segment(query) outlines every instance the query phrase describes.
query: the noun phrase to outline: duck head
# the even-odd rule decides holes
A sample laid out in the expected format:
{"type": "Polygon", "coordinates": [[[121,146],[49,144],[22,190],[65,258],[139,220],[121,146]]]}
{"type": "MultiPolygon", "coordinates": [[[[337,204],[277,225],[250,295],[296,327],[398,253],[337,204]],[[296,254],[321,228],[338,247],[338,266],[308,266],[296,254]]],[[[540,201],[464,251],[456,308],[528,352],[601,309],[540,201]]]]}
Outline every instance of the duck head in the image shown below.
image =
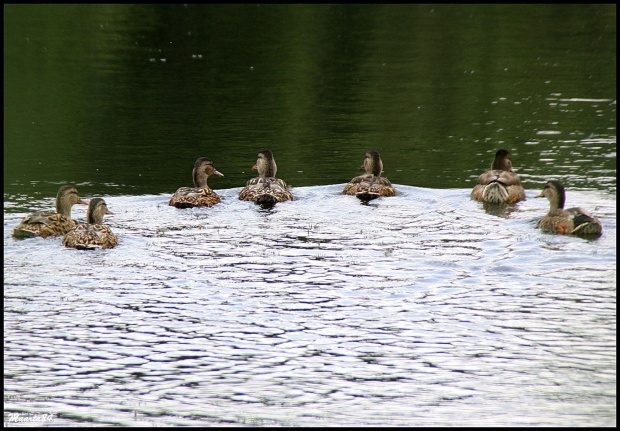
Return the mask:
{"type": "Polygon", "coordinates": [[[560,181],[556,180],[550,180],[545,186],[540,194],[539,194],[534,197],[538,198],[545,197],[549,200],[551,208],[550,210],[552,211],[556,209],[563,209],[565,204],[565,189],[563,185],[560,181]]]}
{"type": "Polygon", "coordinates": [[[193,170],[193,176],[194,186],[198,188],[207,187],[207,180],[209,176],[213,176],[224,177],[224,175],[215,169],[213,163],[208,157],[202,157],[196,160],[193,170]]]}
{"type": "Polygon", "coordinates": [[[510,152],[504,149],[501,149],[496,152],[494,160],[491,167],[491,170],[497,170],[512,171],[511,157],[510,152]]]}
{"type": "Polygon", "coordinates": [[[66,185],[60,188],[57,194],[56,201],[56,212],[70,218],[71,211],[71,207],[75,204],[82,204],[87,205],[88,203],[81,200],[77,190],[74,186],[66,185]]]}
{"type": "Polygon", "coordinates": [[[107,206],[105,202],[102,198],[94,198],[90,200],[88,209],[87,218],[87,222],[90,224],[102,224],[104,215],[107,214],[115,214],[108,210],[107,206]]]}
{"type": "Polygon", "coordinates": [[[370,151],[366,153],[365,158],[363,164],[359,169],[365,170],[367,174],[371,174],[377,177],[380,176],[383,169],[383,165],[378,152],[376,151],[370,151]]]}

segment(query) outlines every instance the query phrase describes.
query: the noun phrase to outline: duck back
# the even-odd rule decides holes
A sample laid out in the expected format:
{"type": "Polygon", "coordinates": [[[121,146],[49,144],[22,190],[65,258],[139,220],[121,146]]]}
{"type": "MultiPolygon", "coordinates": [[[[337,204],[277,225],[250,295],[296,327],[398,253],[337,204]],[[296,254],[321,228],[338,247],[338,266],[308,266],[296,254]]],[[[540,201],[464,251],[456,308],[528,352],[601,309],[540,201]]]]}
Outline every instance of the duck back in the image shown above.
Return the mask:
{"type": "Polygon", "coordinates": [[[204,207],[202,206],[210,207],[220,202],[221,201],[219,195],[214,191],[208,187],[197,188],[187,187],[180,187],[171,198],[169,202],[169,206],[173,206],[179,208],[204,207]]]}
{"type": "Polygon", "coordinates": [[[25,238],[29,238],[39,236],[46,238],[52,236],[59,236],[65,234],[76,226],[76,222],[72,219],[68,218],[61,214],[55,213],[36,213],[28,216],[14,229],[13,236],[20,239],[25,238]]]}
{"type": "Polygon", "coordinates": [[[369,174],[365,174],[354,178],[347,184],[343,190],[343,194],[355,196],[363,200],[368,200],[384,196],[395,196],[396,192],[390,181],[383,177],[378,177],[369,174]]]}
{"type": "Polygon", "coordinates": [[[258,204],[268,205],[272,205],[279,202],[292,201],[293,197],[288,186],[283,180],[273,177],[266,178],[263,182],[259,176],[258,178],[249,179],[245,187],[239,192],[239,199],[242,200],[253,201],[258,204]]]}
{"type": "Polygon", "coordinates": [[[65,246],[83,250],[89,250],[101,248],[104,249],[115,247],[118,243],[118,238],[112,232],[108,226],[97,224],[80,224],[63,236],[62,242],[65,246]]]}

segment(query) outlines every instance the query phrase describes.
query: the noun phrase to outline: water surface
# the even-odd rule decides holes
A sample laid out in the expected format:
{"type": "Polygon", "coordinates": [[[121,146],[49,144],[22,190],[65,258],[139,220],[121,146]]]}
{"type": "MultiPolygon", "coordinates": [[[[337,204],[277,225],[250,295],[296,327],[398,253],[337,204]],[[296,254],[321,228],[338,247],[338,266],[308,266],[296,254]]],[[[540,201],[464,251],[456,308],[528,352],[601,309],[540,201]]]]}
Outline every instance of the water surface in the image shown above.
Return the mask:
{"type": "MultiPolygon", "coordinates": [[[[616,5],[77,5],[5,5],[4,161],[5,412],[25,418],[48,413],[52,425],[213,425],[614,426],[616,413],[616,5]],[[103,197],[115,215],[105,219],[121,242],[112,250],[85,252],[64,248],[58,239],[13,240],[11,230],[31,211],[49,210],[60,185],[75,184],[83,198],[103,197]],[[597,240],[542,234],[535,223],[549,209],[546,199],[534,199],[548,179],[560,179],[567,186],[567,205],[587,208],[602,220],[604,234],[597,240]],[[507,148],[527,193],[528,200],[507,208],[489,208],[469,200],[470,189],[500,148],[507,148]],[[274,151],[279,175],[291,185],[296,200],[265,210],[237,199],[238,190],[252,175],[257,153],[265,148],[274,151]],[[365,204],[339,193],[371,149],[378,150],[399,195],[365,204]],[[166,204],[177,187],[190,185],[194,160],[208,156],[225,176],[208,182],[223,198],[216,207],[178,210],[166,204]]],[[[75,207],[74,218],[85,220],[85,207],[75,207]]]]}
{"type": "Polygon", "coordinates": [[[570,186],[615,192],[616,116],[616,5],[176,5],[6,5],[5,23],[5,195],[55,196],[59,183],[81,183],[83,193],[109,195],[170,193],[191,181],[192,164],[200,156],[210,157],[226,177],[215,180],[219,189],[243,186],[260,150],[273,150],[281,176],[294,186],[330,185],[349,181],[369,149],[380,151],[387,177],[399,184],[431,188],[467,188],[491,163],[494,152],[504,146],[514,154],[513,163],[527,188],[537,188],[549,177],[558,177],[570,186]]]}
{"type": "Polygon", "coordinates": [[[616,200],[596,191],[571,193],[572,203],[593,202],[606,232],[597,240],[542,234],[534,223],[547,208],[546,200],[531,198],[500,214],[489,214],[480,203],[468,201],[468,189],[436,190],[397,185],[399,195],[362,205],[355,197],[340,195],[342,185],[294,188],[295,201],[282,203],[270,210],[237,199],[238,188],[221,190],[222,202],[212,208],[178,209],[167,206],[168,195],[110,197],[107,204],[115,214],[107,219],[121,241],[116,249],[85,252],[63,247],[58,239],[13,240],[9,234],[20,217],[8,213],[5,222],[5,393],[21,400],[7,405],[10,411],[55,413],[54,424],[97,423],[131,425],[267,424],[302,426],[339,425],[496,425],[607,426],[615,424],[616,200]]]}

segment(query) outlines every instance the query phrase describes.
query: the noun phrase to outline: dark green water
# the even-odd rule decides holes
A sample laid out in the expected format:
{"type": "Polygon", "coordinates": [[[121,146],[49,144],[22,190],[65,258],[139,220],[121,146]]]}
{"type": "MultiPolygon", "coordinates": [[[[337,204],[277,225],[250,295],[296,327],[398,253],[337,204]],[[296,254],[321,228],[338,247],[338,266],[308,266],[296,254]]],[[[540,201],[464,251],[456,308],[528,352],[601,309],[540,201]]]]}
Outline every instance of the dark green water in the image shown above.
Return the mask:
{"type": "Polygon", "coordinates": [[[272,149],[279,166],[278,174],[294,187],[343,183],[354,177],[367,149],[381,152],[385,174],[393,183],[432,188],[471,188],[473,179],[490,165],[493,153],[501,146],[512,150],[514,166],[528,189],[538,189],[546,178],[561,178],[570,188],[595,189],[616,193],[616,5],[174,5],[5,5],[5,200],[19,203],[28,198],[54,197],[60,183],[78,184],[82,195],[132,195],[166,193],[191,183],[191,169],[196,157],[209,156],[226,176],[210,180],[215,189],[239,187],[249,178],[258,150],[272,149]]]}

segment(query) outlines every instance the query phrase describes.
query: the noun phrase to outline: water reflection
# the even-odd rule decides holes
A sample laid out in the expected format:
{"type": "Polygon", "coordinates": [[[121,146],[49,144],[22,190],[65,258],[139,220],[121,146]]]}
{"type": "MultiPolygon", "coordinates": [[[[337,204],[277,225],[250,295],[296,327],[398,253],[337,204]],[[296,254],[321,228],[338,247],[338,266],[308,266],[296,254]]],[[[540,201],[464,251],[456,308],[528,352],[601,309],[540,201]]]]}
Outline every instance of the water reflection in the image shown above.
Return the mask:
{"type": "Polygon", "coordinates": [[[568,186],[615,191],[615,7],[608,5],[383,5],[8,5],[6,17],[5,194],[26,193],[32,180],[40,180],[39,191],[52,197],[58,183],[90,183],[88,194],[151,194],[172,192],[187,180],[186,168],[199,156],[211,157],[227,175],[221,182],[221,188],[241,187],[247,179],[248,163],[260,149],[269,148],[278,154],[279,174],[295,187],[342,183],[354,176],[358,156],[371,149],[379,150],[386,165],[385,175],[394,183],[431,188],[467,188],[499,147],[511,150],[525,187],[533,188],[549,176],[562,176],[568,186]],[[562,33],[553,30],[561,15],[562,33]]]}
{"type": "Polygon", "coordinates": [[[482,202],[481,204],[484,209],[488,214],[501,217],[508,218],[510,217],[511,213],[518,210],[517,206],[513,204],[502,204],[482,202]]]}

